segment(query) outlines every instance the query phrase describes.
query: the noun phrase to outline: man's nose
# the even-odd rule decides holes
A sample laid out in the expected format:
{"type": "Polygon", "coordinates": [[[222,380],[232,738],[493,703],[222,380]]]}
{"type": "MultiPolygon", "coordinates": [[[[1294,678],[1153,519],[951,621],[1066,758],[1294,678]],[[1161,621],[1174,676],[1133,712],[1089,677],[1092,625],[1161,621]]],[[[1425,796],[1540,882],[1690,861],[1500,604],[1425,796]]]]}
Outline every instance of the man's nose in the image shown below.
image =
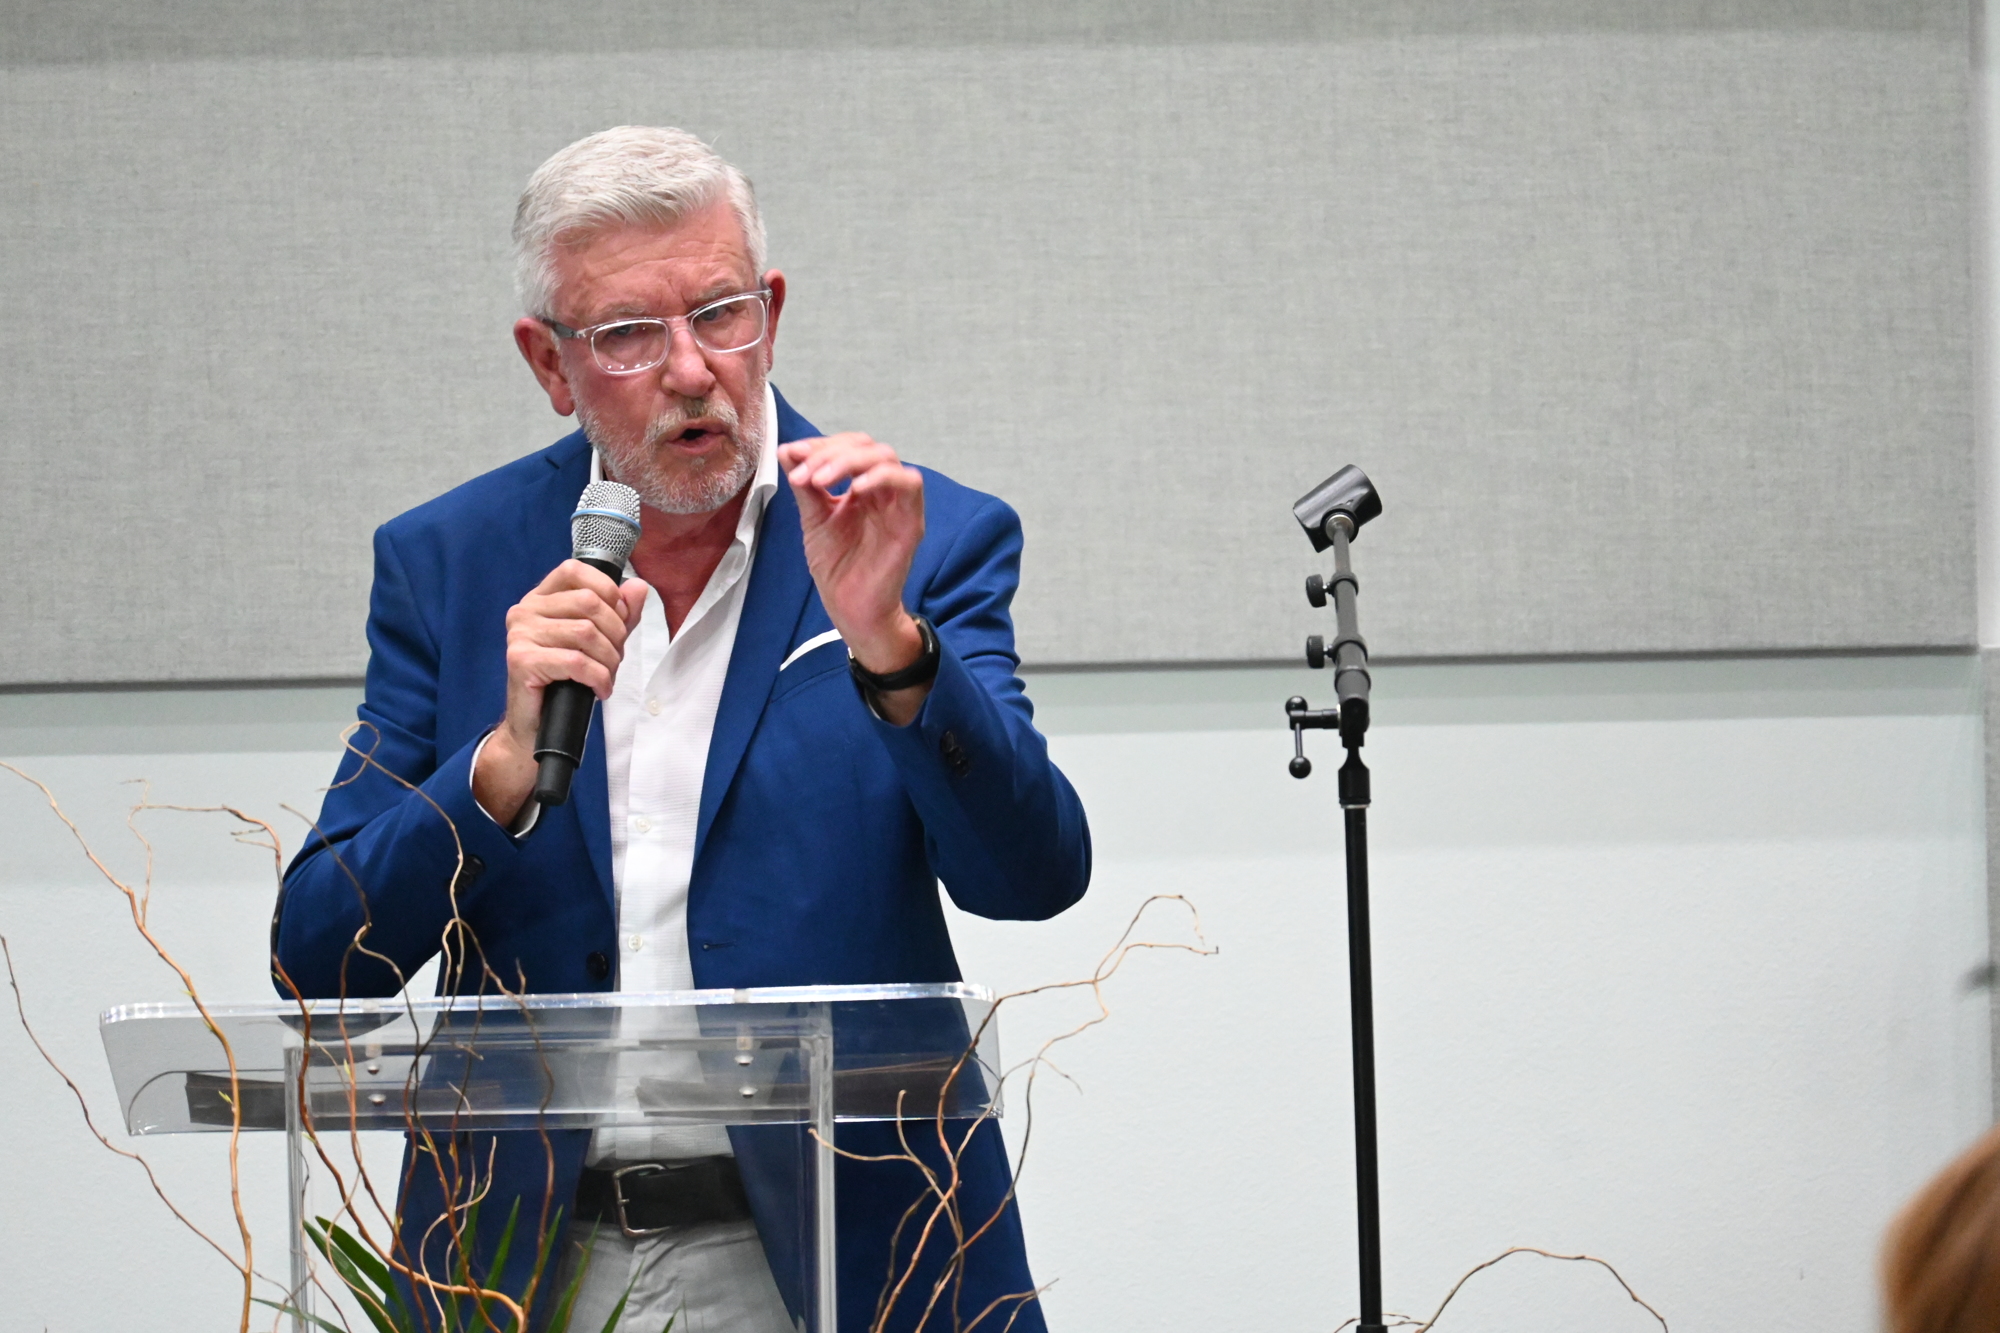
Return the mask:
{"type": "Polygon", "coordinates": [[[692,335],[685,321],[676,320],[669,323],[669,348],[661,369],[663,387],[686,398],[706,397],[716,382],[703,351],[692,335]]]}

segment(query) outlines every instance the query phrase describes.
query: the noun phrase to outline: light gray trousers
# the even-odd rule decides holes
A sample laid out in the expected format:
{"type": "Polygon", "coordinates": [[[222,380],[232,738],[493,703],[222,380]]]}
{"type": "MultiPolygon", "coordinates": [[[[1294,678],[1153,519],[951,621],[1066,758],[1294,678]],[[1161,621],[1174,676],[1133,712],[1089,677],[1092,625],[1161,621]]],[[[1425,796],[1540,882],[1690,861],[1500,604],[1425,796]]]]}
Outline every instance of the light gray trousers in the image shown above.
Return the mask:
{"type": "Polygon", "coordinates": [[[633,1289],[615,1333],[662,1333],[671,1318],[672,1333],[796,1333],[772,1278],[754,1222],[744,1221],[674,1228],[652,1236],[628,1239],[612,1224],[599,1225],[593,1241],[586,1222],[574,1228],[557,1290],[563,1290],[589,1244],[589,1262],[567,1333],[600,1333],[628,1284],[633,1289]]]}

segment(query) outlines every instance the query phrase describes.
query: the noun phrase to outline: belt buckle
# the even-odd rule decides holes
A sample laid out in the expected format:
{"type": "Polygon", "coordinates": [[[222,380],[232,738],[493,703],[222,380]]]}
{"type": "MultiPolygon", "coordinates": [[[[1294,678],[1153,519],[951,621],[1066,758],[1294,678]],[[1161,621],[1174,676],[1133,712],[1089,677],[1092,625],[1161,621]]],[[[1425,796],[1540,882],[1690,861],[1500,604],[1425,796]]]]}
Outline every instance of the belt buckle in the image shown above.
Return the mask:
{"type": "Polygon", "coordinates": [[[657,1163],[637,1163],[613,1169],[611,1173],[613,1195],[616,1217],[620,1231],[625,1238],[641,1238],[661,1233],[670,1229],[666,1226],[647,1228],[634,1228],[629,1222],[623,1184],[626,1177],[641,1173],[667,1173],[669,1168],[657,1163]]]}

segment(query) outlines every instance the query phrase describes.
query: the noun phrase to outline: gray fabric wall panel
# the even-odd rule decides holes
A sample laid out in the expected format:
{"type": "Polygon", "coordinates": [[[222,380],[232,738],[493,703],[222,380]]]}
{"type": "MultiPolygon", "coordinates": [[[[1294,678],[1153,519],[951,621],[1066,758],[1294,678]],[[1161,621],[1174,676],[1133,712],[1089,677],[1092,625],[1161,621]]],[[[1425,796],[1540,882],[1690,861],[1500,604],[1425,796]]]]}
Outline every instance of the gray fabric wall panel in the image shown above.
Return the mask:
{"type": "Polygon", "coordinates": [[[1423,34],[1808,30],[1966,33],[1966,8],[1952,0],[1486,0],[1474,5],[1461,0],[1232,0],[1225,4],[1182,0],[876,0],[845,4],[816,0],[659,0],[641,7],[622,0],[571,0],[560,6],[504,0],[190,0],[167,6],[123,0],[9,0],[3,63],[287,56],[310,58],[629,51],[634,49],[928,47],[994,43],[1035,46],[1114,42],[1215,44],[1326,41],[1423,34]]]}
{"type": "Polygon", "coordinates": [[[1735,5],[1731,21],[1646,32],[1587,25],[1380,33],[1346,40],[734,48],[621,55],[511,53],[415,58],[270,56],[93,65],[40,31],[44,60],[0,73],[0,264],[14,317],[0,331],[17,389],[0,400],[6,581],[0,681],[329,676],[359,671],[370,529],[389,515],[562,432],[512,352],[505,229],[518,185],[545,154],[587,130],[627,120],[678,122],[713,138],[760,183],[778,262],[793,281],[773,378],[823,427],[859,427],[1017,504],[1030,536],[1020,614],[1024,654],[1038,663],[1288,659],[1311,620],[1296,590],[1310,555],[1286,515],[1291,498],[1343,461],[1369,468],[1390,508],[1357,548],[1370,639],[1381,654],[1467,655],[1967,644],[1974,635],[1966,41],[1956,6],[1883,9],[1908,21],[1842,23],[1833,7],[1735,5]],[[81,504],[110,520],[88,589],[43,517],[81,504]]]}

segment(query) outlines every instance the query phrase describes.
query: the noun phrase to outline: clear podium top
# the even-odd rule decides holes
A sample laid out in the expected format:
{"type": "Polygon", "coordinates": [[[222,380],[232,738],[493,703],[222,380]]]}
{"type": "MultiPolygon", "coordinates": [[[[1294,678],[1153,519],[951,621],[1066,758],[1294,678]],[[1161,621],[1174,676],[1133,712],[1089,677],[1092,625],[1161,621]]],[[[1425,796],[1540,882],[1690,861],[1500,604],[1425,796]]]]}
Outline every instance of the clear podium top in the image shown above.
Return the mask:
{"type": "Polygon", "coordinates": [[[998,1114],[999,1054],[991,991],[965,983],[940,984],[292,1002],[208,1007],[212,1028],[191,1003],[126,1005],[104,1012],[99,1023],[127,1130],[133,1135],[230,1130],[239,1104],[245,1129],[285,1130],[296,1115],[312,1129],[551,1128],[812,1122],[829,1095],[838,1120],[998,1114]]]}

